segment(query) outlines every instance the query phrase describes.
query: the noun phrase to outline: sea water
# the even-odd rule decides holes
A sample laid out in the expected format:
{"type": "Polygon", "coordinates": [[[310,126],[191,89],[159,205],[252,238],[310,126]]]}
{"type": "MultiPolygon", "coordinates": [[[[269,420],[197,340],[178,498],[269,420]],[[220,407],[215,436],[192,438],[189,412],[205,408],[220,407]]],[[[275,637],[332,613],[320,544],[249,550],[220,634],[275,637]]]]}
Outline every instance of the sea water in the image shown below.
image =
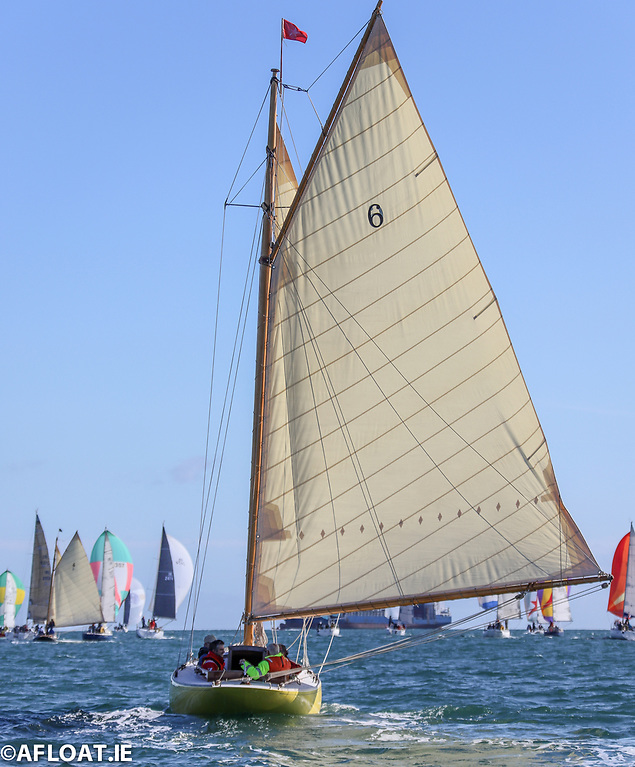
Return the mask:
{"type": "MultiPolygon", "coordinates": [[[[443,639],[380,655],[323,673],[323,713],[309,717],[276,716],[209,719],[173,714],[168,707],[169,675],[188,652],[188,640],[179,632],[167,632],[164,640],[142,641],[131,632],[104,643],[81,642],[80,634],[65,634],[57,644],[0,641],[3,680],[0,713],[0,755],[5,762],[51,764],[123,763],[147,767],[213,765],[260,767],[307,765],[411,766],[536,765],[635,765],[635,692],[632,681],[635,664],[635,643],[607,640],[608,632],[567,630],[563,638],[547,638],[514,631],[511,639],[486,639],[477,632],[448,632],[443,639]]],[[[350,631],[332,640],[331,660],[399,640],[382,631],[350,631]]],[[[330,638],[310,636],[309,653],[312,661],[322,660],[330,638]]],[[[279,640],[291,645],[298,633],[280,632],[279,640]]],[[[231,642],[234,632],[210,629],[219,637],[231,642]]],[[[196,650],[206,632],[195,632],[196,650]]]]}

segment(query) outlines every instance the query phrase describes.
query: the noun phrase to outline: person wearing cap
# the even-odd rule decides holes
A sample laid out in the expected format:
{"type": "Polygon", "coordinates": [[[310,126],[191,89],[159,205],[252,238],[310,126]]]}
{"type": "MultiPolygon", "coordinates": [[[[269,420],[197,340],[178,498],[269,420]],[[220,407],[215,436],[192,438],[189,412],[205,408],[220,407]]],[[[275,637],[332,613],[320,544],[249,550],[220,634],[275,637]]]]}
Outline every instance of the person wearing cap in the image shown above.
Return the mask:
{"type": "Polygon", "coordinates": [[[206,654],[199,656],[198,664],[202,669],[210,671],[222,671],[225,667],[225,662],[223,657],[224,649],[224,640],[216,639],[209,643],[209,648],[206,654]]]}
{"type": "Polygon", "coordinates": [[[207,634],[204,639],[203,646],[199,649],[198,654],[199,661],[201,657],[209,652],[210,647],[211,643],[216,641],[216,637],[212,634],[207,634]]]}
{"type": "Polygon", "coordinates": [[[254,666],[244,659],[241,659],[240,665],[244,673],[252,679],[257,680],[263,677],[267,674],[294,668],[299,668],[299,666],[288,659],[288,654],[287,649],[283,644],[270,643],[267,647],[267,654],[264,660],[254,666]]]}

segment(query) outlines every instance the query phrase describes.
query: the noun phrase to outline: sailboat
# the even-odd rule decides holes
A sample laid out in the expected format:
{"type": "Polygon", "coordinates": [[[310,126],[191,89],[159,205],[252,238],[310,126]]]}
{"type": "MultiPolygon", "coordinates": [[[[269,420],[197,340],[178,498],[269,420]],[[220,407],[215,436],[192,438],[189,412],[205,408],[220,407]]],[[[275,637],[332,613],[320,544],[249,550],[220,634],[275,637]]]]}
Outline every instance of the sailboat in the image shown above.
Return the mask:
{"type": "Polygon", "coordinates": [[[635,541],[635,532],[631,523],[630,532],[625,535],[618,544],[613,558],[611,571],[613,578],[610,588],[607,610],[618,617],[610,631],[610,639],[635,640],[635,631],[629,622],[635,608],[635,554],[632,555],[631,541],[635,541]]]}
{"type": "Polygon", "coordinates": [[[35,626],[46,622],[51,586],[51,563],[45,536],[39,517],[36,511],[33,547],[27,618],[35,626]]]}
{"type": "Polygon", "coordinates": [[[544,634],[544,627],[540,621],[542,616],[539,599],[536,592],[527,592],[524,598],[525,608],[525,612],[527,620],[527,629],[526,633],[530,635],[537,636],[544,634]]]}
{"type": "Polygon", "coordinates": [[[171,621],[176,619],[178,609],[187,595],[192,583],[194,572],[194,566],[191,558],[186,548],[178,540],[167,534],[163,526],[158,567],[151,609],[151,618],[148,624],[137,628],[136,635],[143,639],[164,639],[164,629],[157,624],[157,619],[171,621]]]}
{"type": "Polygon", "coordinates": [[[255,662],[266,652],[254,639],[262,622],[498,594],[521,593],[543,586],[607,580],[562,501],[546,443],[493,292],[469,236],[437,154],[419,114],[377,4],[298,188],[277,124],[278,70],[272,76],[260,269],[254,425],[242,645],[230,646],[225,671],[205,674],[191,660],[171,674],[170,705],[173,712],[208,715],[260,712],[319,713],[322,683],[304,656],[298,673],[251,682],[240,672],[240,658],[255,662]]]}
{"type": "Polygon", "coordinates": [[[502,594],[481,604],[482,607],[486,607],[490,609],[496,606],[496,621],[486,627],[483,631],[483,636],[487,638],[511,638],[511,632],[508,624],[509,620],[515,619],[519,619],[521,615],[520,605],[519,601],[508,594],[502,594]]]}
{"type": "Polygon", "coordinates": [[[317,636],[340,637],[339,617],[335,615],[330,617],[326,620],[319,620],[316,629],[317,636]]]}
{"type": "Polygon", "coordinates": [[[133,573],[133,563],[127,546],[115,535],[106,529],[97,539],[91,552],[90,565],[100,596],[102,613],[103,617],[101,622],[92,625],[82,633],[82,638],[87,641],[105,641],[113,638],[113,634],[107,623],[116,623],[119,610],[129,591],[133,573]]]}
{"type": "Polygon", "coordinates": [[[123,630],[127,631],[129,625],[136,626],[141,619],[145,605],[146,593],[144,588],[140,581],[133,577],[131,583],[130,590],[124,601],[123,608],[123,616],[121,623],[123,630]]]}
{"type": "Polygon", "coordinates": [[[548,625],[544,632],[544,637],[560,637],[564,635],[564,630],[559,624],[563,622],[571,622],[572,618],[569,602],[569,587],[558,587],[541,589],[537,592],[541,607],[541,611],[544,619],[548,625]]]}
{"type": "Polygon", "coordinates": [[[0,637],[5,638],[8,631],[12,631],[16,625],[15,619],[25,597],[25,590],[22,582],[19,577],[9,570],[5,570],[0,576],[0,606],[2,625],[0,628],[0,637]]]}
{"type": "Polygon", "coordinates": [[[46,618],[46,630],[37,635],[33,640],[40,642],[56,641],[55,629],[79,626],[83,624],[104,622],[99,595],[89,562],[77,531],[62,556],[58,559],[57,540],[55,547],[54,565],[52,573],[50,593],[46,618]]]}
{"type": "Polygon", "coordinates": [[[386,629],[388,633],[392,635],[395,634],[401,636],[405,636],[406,630],[405,625],[401,622],[400,617],[401,607],[397,606],[398,607],[389,608],[384,611],[384,616],[388,619],[388,623],[386,629]]]}

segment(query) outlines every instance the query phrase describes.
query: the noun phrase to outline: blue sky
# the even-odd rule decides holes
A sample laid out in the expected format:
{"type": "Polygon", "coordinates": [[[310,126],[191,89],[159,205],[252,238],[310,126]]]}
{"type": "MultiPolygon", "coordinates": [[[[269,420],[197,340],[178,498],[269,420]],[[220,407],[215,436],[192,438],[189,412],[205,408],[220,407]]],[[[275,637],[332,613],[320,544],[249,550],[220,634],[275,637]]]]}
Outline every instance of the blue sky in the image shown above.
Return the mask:
{"type": "MultiPolygon", "coordinates": [[[[0,235],[0,348],[3,361],[0,457],[0,569],[10,568],[28,583],[34,512],[37,507],[51,544],[59,527],[64,546],[77,528],[88,551],[106,525],[129,545],[139,577],[149,589],[158,554],[161,524],[193,550],[198,532],[217,273],[224,201],[280,51],[280,18],[288,18],[309,34],[308,44],[285,43],[285,82],[307,87],[368,20],[373,3],[235,2],[156,0],[52,3],[6,1],[1,8],[0,235]]],[[[502,2],[385,0],[382,11],[412,90],[501,307],[548,442],[563,498],[603,568],[609,569],[613,550],[633,519],[628,482],[633,471],[633,240],[634,8],[631,2],[502,2]]],[[[207,563],[208,594],[196,620],[199,626],[236,626],[242,610],[252,401],[254,332],[247,339],[225,464],[227,481],[221,490],[207,563]]],[[[299,154],[305,163],[320,129],[305,95],[286,94],[299,154]]],[[[225,252],[228,275],[242,281],[247,253],[238,233],[251,230],[253,213],[229,211],[225,252]]],[[[348,50],[310,92],[321,118],[325,119],[351,54],[348,50]]],[[[609,625],[604,593],[573,603],[574,627],[599,629],[609,625]]],[[[233,332],[237,295],[224,294],[221,352],[233,332]]],[[[451,604],[456,617],[472,611],[475,604],[451,604]]],[[[261,153],[266,137],[261,123],[254,146],[261,153]]],[[[248,173],[260,161],[247,158],[248,173]]]]}

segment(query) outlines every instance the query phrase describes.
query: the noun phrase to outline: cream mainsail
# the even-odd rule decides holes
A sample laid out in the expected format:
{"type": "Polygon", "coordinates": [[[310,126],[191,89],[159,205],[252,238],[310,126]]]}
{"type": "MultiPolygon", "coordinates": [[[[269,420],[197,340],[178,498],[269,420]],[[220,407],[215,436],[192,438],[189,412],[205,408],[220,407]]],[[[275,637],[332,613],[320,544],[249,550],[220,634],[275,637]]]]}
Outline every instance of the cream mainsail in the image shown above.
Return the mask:
{"type": "Polygon", "coordinates": [[[54,619],[56,627],[74,626],[104,621],[100,603],[100,598],[96,583],[87,557],[77,532],[54,569],[52,591],[48,619],[54,619]]]}
{"type": "MultiPolygon", "coordinates": [[[[274,247],[269,296],[262,441],[250,621],[284,616],[320,614],[505,592],[535,584],[598,580],[600,568],[562,502],[545,440],[493,292],[479,260],[435,150],[416,107],[381,16],[376,14],[318,147],[274,247]]],[[[278,148],[278,174],[290,179],[288,156],[278,148]]]]}

